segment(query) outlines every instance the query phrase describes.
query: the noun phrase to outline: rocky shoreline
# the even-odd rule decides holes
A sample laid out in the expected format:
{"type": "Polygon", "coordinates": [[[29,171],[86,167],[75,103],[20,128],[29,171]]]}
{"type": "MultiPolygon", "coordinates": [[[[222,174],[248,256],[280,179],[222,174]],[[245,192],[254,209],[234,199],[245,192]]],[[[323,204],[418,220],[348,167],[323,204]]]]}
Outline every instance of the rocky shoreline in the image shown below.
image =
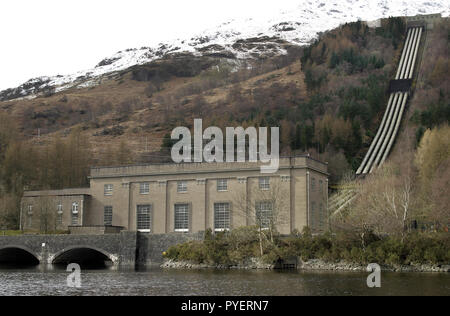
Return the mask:
{"type": "MultiPolygon", "coordinates": [[[[263,262],[257,258],[252,258],[247,263],[235,265],[215,264],[208,264],[204,263],[200,264],[183,261],[166,260],[160,267],[164,269],[232,269],[253,270],[257,269],[262,270],[272,270],[276,268],[276,264],[268,264],[263,262]]],[[[367,272],[367,265],[362,265],[357,263],[339,262],[328,262],[318,259],[310,259],[312,260],[304,261],[298,260],[297,266],[297,270],[316,271],[342,271],[367,272]]],[[[418,264],[416,265],[399,265],[395,266],[381,265],[381,270],[391,272],[450,272],[450,265],[440,265],[418,264]]]]}

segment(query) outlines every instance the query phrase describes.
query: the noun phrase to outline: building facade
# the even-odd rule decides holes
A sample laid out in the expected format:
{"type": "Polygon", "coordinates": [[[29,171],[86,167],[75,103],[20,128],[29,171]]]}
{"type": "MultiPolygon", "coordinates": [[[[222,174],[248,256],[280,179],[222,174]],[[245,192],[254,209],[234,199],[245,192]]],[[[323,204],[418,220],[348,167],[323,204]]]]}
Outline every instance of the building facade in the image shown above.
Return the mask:
{"type": "Polygon", "coordinates": [[[193,233],[210,229],[215,232],[227,230],[243,226],[257,225],[263,228],[275,227],[281,234],[288,234],[295,230],[301,231],[306,225],[314,231],[324,231],[327,226],[328,177],[326,164],[306,156],[301,157],[281,158],[279,170],[272,174],[261,174],[260,163],[243,162],[223,163],[201,163],[157,164],[91,168],[90,179],[90,188],[54,191],[27,191],[22,201],[22,224],[24,229],[37,229],[41,227],[42,209],[52,209],[55,216],[56,227],[60,229],[70,227],[72,231],[83,232],[93,231],[93,227],[116,227],[126,230],[159,234],[177,232],[181,233],[188,232],[193,233]]]}

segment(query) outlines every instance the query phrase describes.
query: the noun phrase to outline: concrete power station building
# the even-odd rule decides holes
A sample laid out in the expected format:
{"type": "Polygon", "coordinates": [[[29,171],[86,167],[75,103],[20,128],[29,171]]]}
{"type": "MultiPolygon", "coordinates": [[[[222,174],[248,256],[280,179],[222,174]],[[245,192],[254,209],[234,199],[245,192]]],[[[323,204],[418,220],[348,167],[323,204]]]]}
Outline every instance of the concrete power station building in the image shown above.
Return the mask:
{"type": "Polygon", "coordinates": [[[301,231],[306,225],[316,232],[324,230],[327,226],[327,218],[328,180],[327,165],[308,156],[280,158],[279,170],[272,174],[260,174],[260,163],[243,162],[223,163],[203,163],[155,164],[112,167],[100,167],[90,168],[90,188],[69,189],[46,191],[26,191],[22,200],[21,227],[25,230],[69,230],[73,234],[95,234],[116,233],[123,230],[160,234],[177,232],[182,233],[195,233],[210,229],[215,232],[227,230],[242,226],[257,225],[264,228],[273,225],[281,234],[288,234],[295,230],[301,231]]]}

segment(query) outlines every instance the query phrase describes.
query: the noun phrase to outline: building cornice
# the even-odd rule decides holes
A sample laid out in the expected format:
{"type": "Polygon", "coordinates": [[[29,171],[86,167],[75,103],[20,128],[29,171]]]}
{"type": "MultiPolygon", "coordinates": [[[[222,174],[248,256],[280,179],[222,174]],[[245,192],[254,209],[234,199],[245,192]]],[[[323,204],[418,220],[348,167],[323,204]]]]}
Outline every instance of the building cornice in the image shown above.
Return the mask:
{"type": "MultiPolygon", "coordinates": [[[[221,173],[240,172],[260,172],[260,167],[254,168],[237,168],[233,169],[213,170],[198,170],[186,171],[160,172],[155,172],[134,174],[132,173],[113,174],[107,175],[109,174],[90,176],[87,178],[91,179],[100,179],[121,178],[125,178],[157,176],[190,175],[206,174],[210,173],[217,174],[221,173]]],[[[329,173],[323,171],[317,168],[310,166],[280,166],[278,170],[304,169],[311,170],[324,175],[329,176],[329,173]]],[[[278,172],[272,175],[279,175],[278,172]]],[[[265,175],[269,176],[272,174],[267,174],[265,175]]]]}

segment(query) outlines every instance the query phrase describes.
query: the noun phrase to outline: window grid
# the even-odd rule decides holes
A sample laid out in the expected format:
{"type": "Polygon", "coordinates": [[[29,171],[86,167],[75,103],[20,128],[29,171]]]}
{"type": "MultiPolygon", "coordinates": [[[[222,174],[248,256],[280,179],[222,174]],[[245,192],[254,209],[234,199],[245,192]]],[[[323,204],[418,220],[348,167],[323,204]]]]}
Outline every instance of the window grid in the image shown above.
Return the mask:
{"type": "Polygon", "coordinates": [[[187,192],[187,182],[185,181],[178,181],[177,184],[177,192],[181,193],[183,192],[187,192]]]}
{"type": "Polygon", "coordinates": [[[268,201],[262,201],[264,202],[259,202],[257,203],[256,212],[256,218],[259,225],[263,228],[270,228],[270,227],[272,223],[272,217],[273,207],[272,202],[268,201]]]}
{"type": "Polygon", "coordinates": [[[76,202],[75,201],[72,205],[71,220],[71,224],[72,226],[76,226],[79,225],[78,207],[78,203],[76,202]]]}
{"type": "Polygon", "coordinates": [[[320,203],[319,206],[319,222],[320,228],[322,228],[323,230],[324,226],[325,214],[324,212],[323,203],[320,203]]]}
{"type": "Polygon", "coordinates": [[[217,191],[226,191],[228,190],[227,183],[227,179],[218,179],[217,182],[217,191]]]}
{"type": "Polygon", "coordinates": [[[79,206],[77,202],[74,202],[72,205],[72,213],[74,214],[78,214],[78,210],[79,206]]]}
{"type": "Polygon", "coordinates": [[[71,225],[73,226],[77,226],[78,224],[78,213],[72,213],[71,218],[71,225]]]}
{"type": "Polygon", "coordinates": [[[57,216],[57,223],[58,225],[62,225],[63,223],[63,215],[62,213],[58,213],[57,216]]]}
{"type": "Polygon", "coordinates": [[[137,208],[137,230],[150,232],[151,228],[151,216],[152,206],[150,205],[138,205],[137,208]]]}
{"type": "Polygon", "coordinates": [[[141,183],[140,186],[140,194],[149,194],[150,188],[150,183],[141,183]]]}
{"type": "Polygon", "coordinates": [[[311,228],[314,229],[316,228],[316,217],[315,202],[311,202],[311,213],[310,211],[311,219],[311,228]]]}
{"type": "Polygon", "coordinates": [[[175,227],[174,225],[175,231],[184,232],[190,231],[189,230],[189,205],[187,204],[176,204],[175,207],[175,227]]]}
{"type": "Polygon", "coordinates": [[[214,206],[214,225],[215,231],[220,231],[229,230],[230,228],[230,204],[228,203],[215,203],[214,206]]]}
{"type": "Polygon", "coordinates": [[[113,207],[111,206],[105,206],[104,209],[104,226],[112,226],[113,218],[113,207]]]}
{"type": "Polygon", "coordinates": [[[113,185],[111,184],[105,184],[104,187],[104,195],[107,196],[111,196],[113,193],[113,185]]]}
{"type": "Polygon", "coordinates": [[[270,178],[268,177],[260,177],[259,180],[259,188],[262,190],[269,190],[270,188],[270,178]]]}
{"type": "Polygon", "coordinates": [[[58,214],[62,214],[63,212],[63,207],[61,202],[59,202],[57,206],[57,212],[58,214]]]}

